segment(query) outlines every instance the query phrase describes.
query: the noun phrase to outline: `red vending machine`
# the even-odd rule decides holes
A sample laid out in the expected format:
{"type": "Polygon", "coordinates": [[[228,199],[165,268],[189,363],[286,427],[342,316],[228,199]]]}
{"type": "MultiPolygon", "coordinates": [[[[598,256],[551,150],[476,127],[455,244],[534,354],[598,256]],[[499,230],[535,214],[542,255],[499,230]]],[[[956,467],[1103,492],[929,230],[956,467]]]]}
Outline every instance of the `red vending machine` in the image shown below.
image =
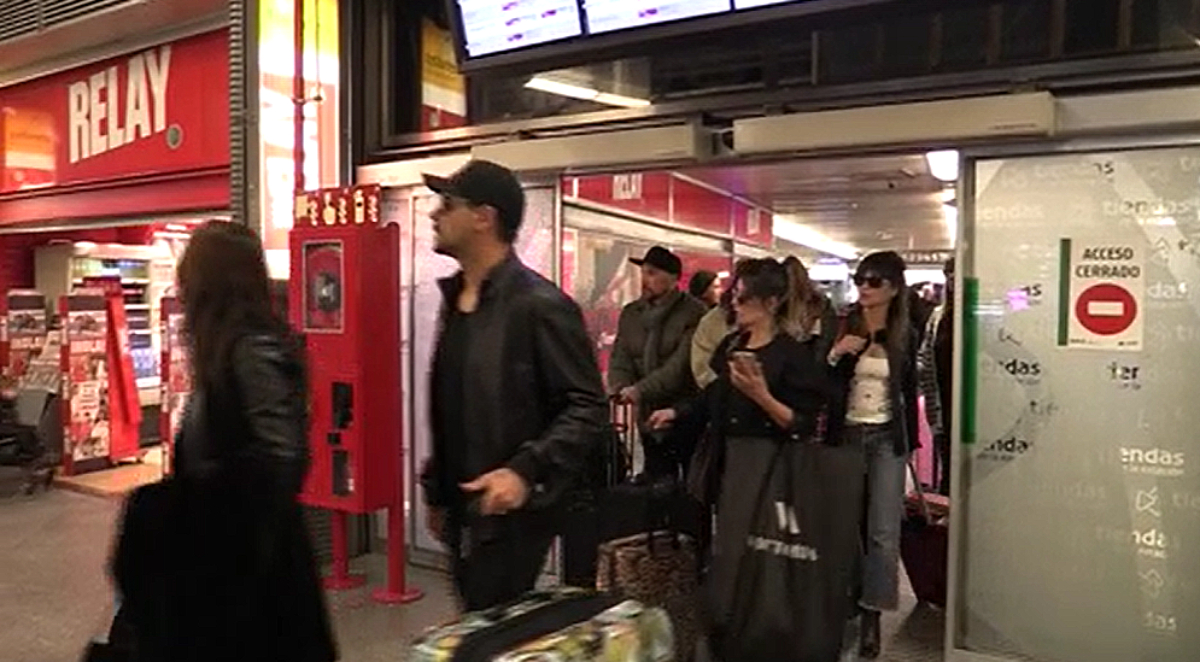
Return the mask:
{"type": "Polygon", "coordinates": [[[404,587],[404,506],[402,478],[402,415],[400,329],[400,256],[399,227],[380,223],[380,189],[377,185],[311,191],[297,198],[297,220],[290,235],[291,273],[289,294],[291,323],[305,334],[309,366],[312,465],[302,497],[303,503],[333,511],[333,573],[326,583],[332,589],[360,586],[362,579],[350,576],[347,569],[346,516],[388,509],[389,586],[374,595],[382,602],[405,602],[419,598],[419,592],[404,587]]]}

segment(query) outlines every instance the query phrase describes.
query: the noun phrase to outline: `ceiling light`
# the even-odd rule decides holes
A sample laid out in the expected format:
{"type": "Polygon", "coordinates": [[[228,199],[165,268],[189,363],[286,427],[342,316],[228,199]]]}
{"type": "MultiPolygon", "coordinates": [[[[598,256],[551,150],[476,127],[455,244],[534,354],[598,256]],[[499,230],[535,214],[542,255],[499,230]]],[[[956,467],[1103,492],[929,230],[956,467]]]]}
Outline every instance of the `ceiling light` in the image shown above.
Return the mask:
{"type": "Polygon", "coordinates": [[[858,249],[851,245],[833,240],[813,229],[796,221],[794,217],[782,215],[774,215],[773,234],[780,239],[847,260],[857,259],[859,253],[858,249]]]}
{"type": "Polygon", "coordinates": [[[593,102],[606,105],[634,108],[639,107],[645,107],[651,105],[649,100],[599,91],[592,88],[566,83],[540,76],[536,76],[528,81],[525,86],[526,88],[550,94],[593,102]]]}
{"type": "Polygon", "coordinates": [[[935,178],[943,182],[957,182],[959,174],[959,152],[955,150],[940,150],[926,153],[925,157],[931,174],[935,178]]]}

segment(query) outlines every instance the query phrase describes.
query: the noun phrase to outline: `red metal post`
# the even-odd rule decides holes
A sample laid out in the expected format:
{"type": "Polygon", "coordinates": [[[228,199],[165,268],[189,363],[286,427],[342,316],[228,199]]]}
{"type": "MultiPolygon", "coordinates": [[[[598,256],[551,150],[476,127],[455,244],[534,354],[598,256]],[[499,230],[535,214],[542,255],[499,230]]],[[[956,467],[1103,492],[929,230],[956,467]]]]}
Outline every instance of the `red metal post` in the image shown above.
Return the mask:
{"type": "Polygon", "coordinates": [[[294,147],[293,151],[294,167],[294,183],[296,194],[305,191],[305,182],[304,167],[305,163],[304,134],[306,99],[304,67],[305,52],[304,35],[304,0],[294,0],[294,70],[293,89],[295,110],[294,119],[294,147]]]}
{"type": "Polygon", "coordinates": [[[365,584],[365,576],[349,574],[348,551],[347,516],[346,512],[334,510],[332,514],[332,562],[331,575],[324,580],[325,588],[338,591],[358,588],[365,584]]]}
{"type": "Polygon", "coordinates": [[[406,586],[405,524],[403,490],[403,482],[401,479],[394,502],[388,510],[387,553],[387,586],[373,592],[372,599],[382,604],[405,604],[417,601],[423,597],[423,593],[419,588],[406,586]]]}

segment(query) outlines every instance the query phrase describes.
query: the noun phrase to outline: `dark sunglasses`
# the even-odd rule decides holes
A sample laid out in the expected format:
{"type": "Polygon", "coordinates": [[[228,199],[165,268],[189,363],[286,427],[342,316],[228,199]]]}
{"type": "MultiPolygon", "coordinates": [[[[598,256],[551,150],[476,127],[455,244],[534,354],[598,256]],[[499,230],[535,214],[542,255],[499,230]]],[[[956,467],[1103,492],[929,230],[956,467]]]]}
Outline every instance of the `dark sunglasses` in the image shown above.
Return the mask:
{"type": "Polygon", "coordinates": [[[889,280],[877,275],[862,275],[856,274],[853,278],[854,284],[859,287],[868,286],[874,289],[880,289],[889,280]]]}

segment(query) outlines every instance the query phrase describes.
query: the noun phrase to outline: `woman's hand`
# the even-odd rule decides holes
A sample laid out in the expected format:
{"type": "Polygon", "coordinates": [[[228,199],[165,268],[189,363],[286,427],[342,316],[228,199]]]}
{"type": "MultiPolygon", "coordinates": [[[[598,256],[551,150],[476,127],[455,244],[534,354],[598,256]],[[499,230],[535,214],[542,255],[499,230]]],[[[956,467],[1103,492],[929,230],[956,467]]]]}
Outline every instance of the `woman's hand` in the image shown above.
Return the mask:
{"type": "Polygon", "coordinates": [[[760,362],[756,360],[733,360],[730,365],[730,376],[732,384],[749,399],[760,405],[772,398],[760,362]]]}
{"type": "Polygon", "coordinates": [[[672,426],[678,415],[676,409],[664,409],[652,413],[648,420],[648,425],[651,430],[656,431],[666,429],[672,426]]]}
{"type": "Polygon", "coordinates": [[[840,360],[844,356],[852,354],[860,354],[868,348],[868,339],[854,335],[845,335],[836,344],[831,352],[830,359],[834,361],[840,360]]]}

